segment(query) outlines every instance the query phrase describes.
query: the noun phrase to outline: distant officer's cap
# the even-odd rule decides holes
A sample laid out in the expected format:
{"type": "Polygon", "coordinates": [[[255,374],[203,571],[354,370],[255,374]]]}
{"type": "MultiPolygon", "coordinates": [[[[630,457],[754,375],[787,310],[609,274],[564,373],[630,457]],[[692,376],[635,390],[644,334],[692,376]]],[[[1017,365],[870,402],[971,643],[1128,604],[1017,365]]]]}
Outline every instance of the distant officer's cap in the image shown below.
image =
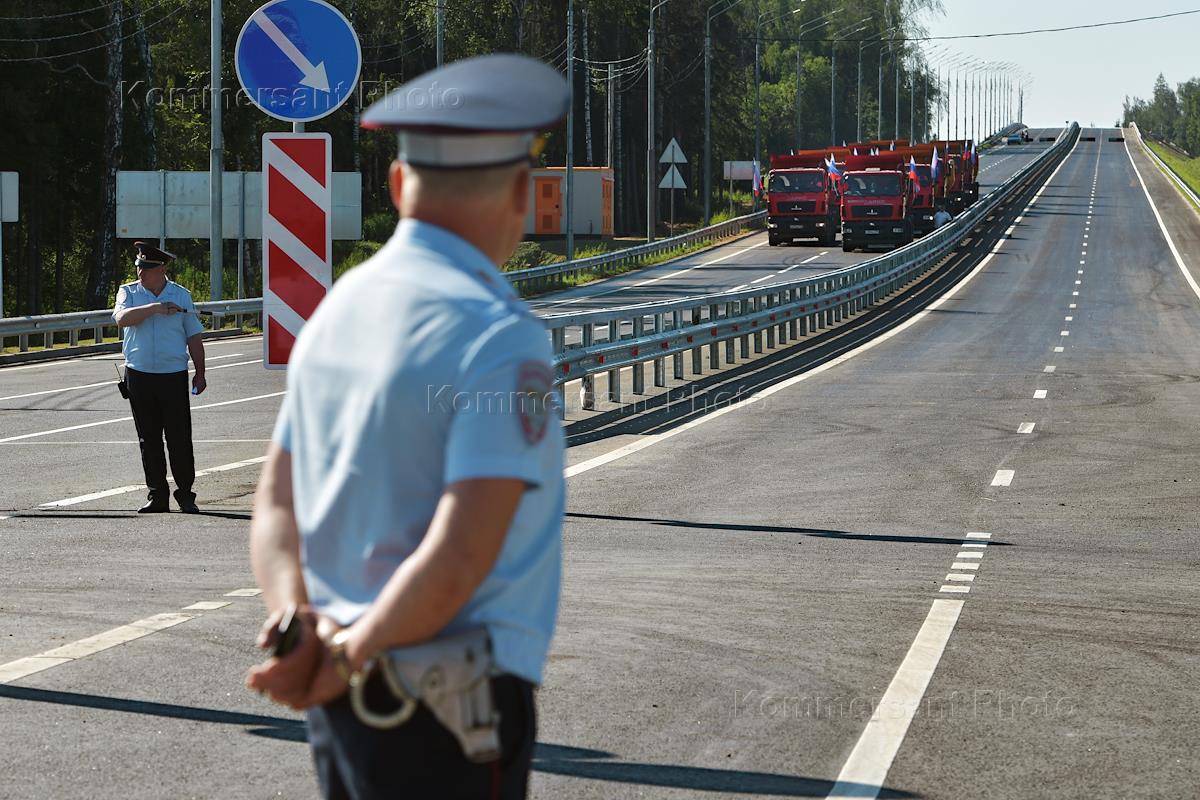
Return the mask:
{"type": "Polygon", "coordinates": [[[137,251],[136,259],[136,263],[141,266],[155,267],[167,265],[171,261],[175,259],[174,255],[166,251],[142,241],[138,241],[133,244],[137,251]]]}
{"type": "Polygon", "coordinates": [[[361,118],[364,129],[392,129],[398,131],[399,159],[417,167],[448,169],[480,168],[518,163],[536,157],[542,143],[538,134],[562,122],[569,108],[569,89],[562,75],[542,62],[526,56],[511,54],[493,54],[462,60],[434,70],[407,83],[371,106],[361,118]]]}

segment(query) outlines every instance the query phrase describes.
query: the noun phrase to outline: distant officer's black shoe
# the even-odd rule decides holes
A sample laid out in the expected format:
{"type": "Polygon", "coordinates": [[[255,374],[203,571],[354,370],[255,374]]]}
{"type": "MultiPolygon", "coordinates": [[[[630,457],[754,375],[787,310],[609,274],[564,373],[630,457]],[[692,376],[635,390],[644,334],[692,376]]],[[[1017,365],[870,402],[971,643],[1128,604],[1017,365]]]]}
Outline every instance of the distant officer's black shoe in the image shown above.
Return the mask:
{"type": "Polygon", "coordinates": [[[138,513],[167,513],[169,509],[168,501],[164,499],[152,499],[138,509],[138,513]]]}

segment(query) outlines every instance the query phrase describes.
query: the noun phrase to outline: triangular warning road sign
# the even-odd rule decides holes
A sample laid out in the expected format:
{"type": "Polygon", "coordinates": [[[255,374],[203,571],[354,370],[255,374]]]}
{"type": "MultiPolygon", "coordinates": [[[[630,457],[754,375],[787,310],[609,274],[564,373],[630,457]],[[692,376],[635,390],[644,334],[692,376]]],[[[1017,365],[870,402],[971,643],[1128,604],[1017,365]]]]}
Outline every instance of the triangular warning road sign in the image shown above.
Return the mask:
{"type": "Polygon", "coordinates": [[[687,160],[675,138],[672,138],[660,158],[659,163],[687,164],[687,160]]]}
{"type": "Polygon", "coordinates": [[[674,164],[672,164],[660,183],[658,188],[673,189],[687,189],[686,185],[682,176],[674,164]]]}

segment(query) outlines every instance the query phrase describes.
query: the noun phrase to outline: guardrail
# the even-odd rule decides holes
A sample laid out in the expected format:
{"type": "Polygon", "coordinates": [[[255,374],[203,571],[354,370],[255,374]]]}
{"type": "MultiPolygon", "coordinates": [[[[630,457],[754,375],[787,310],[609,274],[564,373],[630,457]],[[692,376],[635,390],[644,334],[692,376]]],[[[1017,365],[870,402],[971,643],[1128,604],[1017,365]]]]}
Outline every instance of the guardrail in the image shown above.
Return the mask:
{"type": "MultiPolygon", "coordinates": [[[[766,211],[761,211],[728,220],[686,233],[649,243],[581,259],[508,272],[504,275],[516,286],[527,284],[533,291],[543,291],[561,285],[567,276],[605,273],[623,266],[635,265],[653,257],[673,254],[694,246],[716,242],[761,225],[765,221],[766,211]]],[[[111,318],[111,309],[63,314],[17,317],[0,319],[0,347],[6,339],[17,338],[20,352],[28,352],[31,337],[42,338],[44,348],[50,348],[56,333],[67,332],[69,345],[77,346],[81,338],[90,338],[97,343],[103,342],[104,331],[117,329],[111,318]]],[[[220,327],[223,316],[237,315],[237,326],[241,327],[241,316],[262,314],[262,298],[251,298],[243,300],[197,303],[197,309],[213,312],[214,328],[220,327]]]]}
{"type": "Polygon", "coordinates": [[[709,369],[720,368],[722,344],[726,363],[734,363],[736,343],[743,359],[762,352],[764,344],[769,349],[826,327],[880,303],[944,258],[1018,186],[1069,148],[1079,131],[1073,123],[1050,148],[942,228],[900,249],[835,272],[729,292],[590,311],[549,314],[543,318],[552,338],[556,386],[581,379],[581,404],[584,409],[595,409],[595,375],[608,372],[608,400],[619,403],[621,394],[620,369],[633,366],[633,393],[645,393],[645,365],[652,362],[654,386],[666,387],[666,358],[671,357],[674,379],[684,379],[684,354],[690,351],[693,376],[703,374],[704,348],[708,349],[709,369]]]}
{"type": "Polygon", "coordinates": [[[505,277],[517,287],[528,284],[533,291],[541,291],[554,288],[567,276],[577,277],[583,274],[602,274],[621,266],[635,265],[653,257],[672,254],[696,245],[704,245],[739,234],[764,223],[766,214],[764,210],[728,220],[682,234],[649,243],[581,259],[506,272],[505,277]]]}
{"type": "MultiPolygon", "coordinates": [[[[66,332],[68,346],[78,346],[81,338],[90,338],[97,344],[102,343],[106,331],[116,331],[117,327],[112,318],[112,309],[78,312],[61,314],[4,318],[0,319],[0,343],[9,338],[17,338],[19,350],[26,353],[29,349],[31,337],[42,337],[42,347],[49,349],[54,345],[55,334],[66,332]],[[81,337],[86,332],[90,337],[81,337]]],[[[262,305],[261,298],[195,303],[197,310],[211,316],[213,329],[221,328],[224,317],[233,316],[238,327],[242,325],[242,317],[261,314],[262,305]]]]}
{"type": "Polygon", "coordinates": [[[1143,150],[1196,206],[1200,208],[1200,198],[1180,175],[1148,146],[1146,146],[1139,128],[1135,124],[1131,124],[1138,136],[1139,142],[1143,144],[1143,150]]]}

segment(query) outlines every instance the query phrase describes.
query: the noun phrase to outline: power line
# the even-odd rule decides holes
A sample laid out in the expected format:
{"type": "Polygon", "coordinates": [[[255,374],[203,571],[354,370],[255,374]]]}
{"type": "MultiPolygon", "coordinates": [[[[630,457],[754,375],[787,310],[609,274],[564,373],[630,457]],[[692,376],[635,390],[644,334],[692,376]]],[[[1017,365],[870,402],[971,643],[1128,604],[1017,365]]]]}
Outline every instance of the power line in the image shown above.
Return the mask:
{"type": "MultiPolygon", "coordinates": [[[[75,56],[107,48],[113,43],[109,41],[102,44],[70,52],[31,57],[17,58],[0,58],[0,63],[27,63],[42,62],[75,56]]],[[[155,27],[188,9],[189,4],[185,2],[178,8],[166,14],[157,20],[127,35],[119,37],[118,41],[125,41],[150,30],[155,27]]]]}
{"type": "MultiPolygon", "coordinates": [[[[123,20],[118,22],[109,22],[103,25],[84,31],[48,37],[34,37],[0,38],[0,42],[28,44],[35,44],[89,36],[123,23],[123,20]]],[[[164,5],[175,0],[162,0],[144,9],[140,9],[136,15],[139,15],[164,5]]]]}
{"type": "Polygon", "coordinates": [[[21,17],[0,17],[0,21],[5,22],[38,21],[56,19],[86,14],[95,11],[109,8],[115,4],[115,2],[106,3],[86,9],[50,15],[21,17]]]}

